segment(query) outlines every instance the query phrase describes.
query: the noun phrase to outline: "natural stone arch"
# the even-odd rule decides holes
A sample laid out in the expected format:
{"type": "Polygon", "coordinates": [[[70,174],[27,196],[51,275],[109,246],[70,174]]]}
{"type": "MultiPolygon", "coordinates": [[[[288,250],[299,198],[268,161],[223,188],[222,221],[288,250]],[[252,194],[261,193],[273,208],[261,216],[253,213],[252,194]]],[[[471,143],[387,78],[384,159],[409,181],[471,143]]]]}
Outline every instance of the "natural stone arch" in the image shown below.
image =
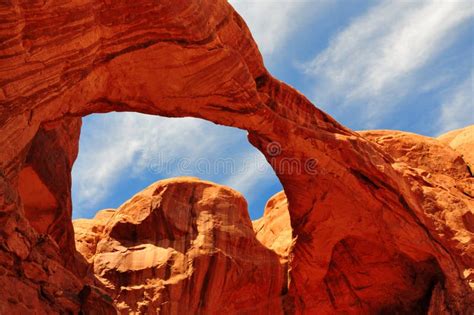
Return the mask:
{"type": "MultiPolygon", "coordinates": [[[[18,179],[35,135],[48,130],[58,133],[58,137],[78,137],[78,131],[63,131],[75,118],[92,113],[115,111],[132,111],[170,117],[196,117],[247,130],[250,142],[265,154],[281,181],[288,199],[291,221],[297,240],[293,253],[290,290],[296,312],[311,311],[330,301],[322,289],[333,247],[348,236],[367,239],[395,249],[417,262],[435,257],[446,277],[447,297],[455,309],[467,309],[468,301],[466,284],[462,279],[462,263],[457,260],[455,249],[424,226],[428,219],[404,178],[390,164],[394,161],[379,148],[356,133],[349,130],[315,107],[299,92],[272,77],[265,68],[260,54],[244,22],[226,1],[171,1],[158,3],[154,1],[114,2],[90,0],[80,3],[10,4],[1,8],[3,25],[8,27],[0,65],[1,80],[0,139],[3,149],[0,153],[1,181],[1,219],[5,227],[2,241],[12,253],[14,248],[23,248],[16,255],[25,260],[39,236],[28,225],[18,193],[18,179]],[[285,158],[297,158],[301,164],[317,162],[317,171],[289,175],[278,171],[279,162],[285,158]],[[272,141],[281,144],[281,154],[276,157],[270,156],[266,148],[272,141]],[[315,292],[322,293],[317,300],[313,298],[315,292]]],[[[68,153],[74,158],[74,151],[61,146],[57,149],[68,153]]],[[[71,228],[67,220],[59,221],[65,229],[71,228]]],[[[76,268],[72,261],[66,268],[76,268]]]]}

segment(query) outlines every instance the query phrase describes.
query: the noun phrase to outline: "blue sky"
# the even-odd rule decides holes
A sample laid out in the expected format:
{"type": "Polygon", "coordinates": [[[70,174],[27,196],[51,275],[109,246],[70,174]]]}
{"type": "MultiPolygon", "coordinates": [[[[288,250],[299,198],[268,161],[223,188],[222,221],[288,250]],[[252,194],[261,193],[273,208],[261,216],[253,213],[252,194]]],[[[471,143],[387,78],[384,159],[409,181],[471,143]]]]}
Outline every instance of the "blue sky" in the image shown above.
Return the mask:
{"type": "MultiPolygon", "coordinates": [[[[262,53],[267,67],[274,76],[290,84],[310,98],[315,104],[352,129],[397,129],[433,136],[474,123],[474,2],[466,0],[410,1],[373,1],[337,0],[303,1],[256,1],[232,0],[232,4],[247,22],[262,53]]],[[[248,201],[250,214],[253,219],[260,217],[267,199],[282,189],[279,181],[261,154],[247,142],[245,131],[219,126],[202,120],[190,118],[172,119],[133,113],[111,113],[84,117],[79,154],[73,170],[73,217],[92,217],[100,209],[117,207],[136,193],[159,179],[182,175],[193,176],[227,185],[242,192],[248,201]]]]}

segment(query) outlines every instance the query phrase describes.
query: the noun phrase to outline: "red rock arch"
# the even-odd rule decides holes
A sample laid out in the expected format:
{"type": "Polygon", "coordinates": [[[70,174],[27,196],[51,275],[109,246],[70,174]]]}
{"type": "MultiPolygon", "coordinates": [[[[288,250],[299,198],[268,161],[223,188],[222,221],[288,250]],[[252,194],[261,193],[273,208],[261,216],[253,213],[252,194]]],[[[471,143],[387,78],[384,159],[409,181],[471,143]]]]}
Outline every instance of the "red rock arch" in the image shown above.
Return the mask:
{"type": "MultiPolygon", "coordinates": [[[[0,214],[2,254],[6,261],[15,260],[28,262],[33,253],[41,262],[54,261],[71,283],[64,291],[79,292],[83,284],[70,271],[78,268],[71,239],[70,208],[70,190],[55,197],[59,207],[48,227],[60,248],[49,242],[44,243],[28,221],[27,199],[21,198],[22,176],[31,163],[39,170],[49,170],[39,177],[53,195],[58,194],[57,182],[70,188],[70,168],[77,152],[78,117],[93,113],[115,111],[131,111],[173,117],[192,116],[247,130],[250,142],[265,154],[282,182],[288,199],[292,225],[297,239],[291,264],[290,294],[296,312],[313,312],[328,302],[327,298],[313,298],[323,285],[334,247],[349,235],[371,241],[418,261],[434,256],[446,277],[446,296],[453,308],[462,312],[469,305],[468,288],[461,275],[466,262],[461,260],[454,246],[434,233],[417,197],[404,177],[391,166],[392,158],[371,142],[341,125],[311,104],[303,95],[270,75],[265,68],[259,51],[243,21],[226,1],[107,1],[85,0],[62,3],[55,1],[31,4],[13,2],[0,6],[3,43],[0,49],[0,142],[0,214]],[[317,161],[317,172],[302,172],[298,175],[279,172],[278,163],[285,158],[297,158],[303,166],[308,160],[317,161]],[[281,145],[281,154],[271,158],[265,147],[274,141],[281,145]],[[35,146],[35,139],[49,133],[55,136],[43,139],[40,146],[35,146]],[[62,156],[64,160],[64,169],[53,168],[62,156]],[[54,156],[40,161],[29,157],[54,156]],[[51,258],[45,258],[46,251],[52,251],[51,258]]],[[[1,284],[23,290],[39,290],[38,285],[19,277],[3,277],[1,284]]],[[[43,289],[46,302],[36,302],[54,310],[65,306],[54,302],[48,289],[43,289]]],[[[6,263],[6,270],[33,270],[31,266],[6,263]]],[[[388,295],[398,295],[396,289],[388,295]]]]}

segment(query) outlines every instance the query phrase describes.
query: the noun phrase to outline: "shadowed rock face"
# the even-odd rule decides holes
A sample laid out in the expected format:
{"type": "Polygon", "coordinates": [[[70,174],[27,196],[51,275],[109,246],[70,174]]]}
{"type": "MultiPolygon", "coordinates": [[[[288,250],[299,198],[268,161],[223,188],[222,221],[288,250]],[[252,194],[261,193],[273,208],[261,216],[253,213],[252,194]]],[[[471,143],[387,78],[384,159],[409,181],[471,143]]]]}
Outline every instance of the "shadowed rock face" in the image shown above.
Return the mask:
{"type": "MultiPolygon", "coordinates": [[[[87,261],[75,253],[70,215],[70,169],[76,155],[80,116],[98,112],[131,111],[174,117],[192,116],[247,130],[250,142],[266,156],[284,187],[295,242],[290,257],[290,278],[286,303],[288,312],[307,313],[347,311],[355,313],[405,311],[425,311],[429,306],[460,313],[472,313],[473,298],[469,282],[472,276],[472,175],[464,163],[471,158],[458,156],[462,146],[449,142],[455,151],[433,139],[413,136],[390,136],[387,132],[361,135],[344,127],[315,107],[301,94],[271,76],[264,67],[261,56],[244,22],[226,1],[99,1],[95,0],[53,1],[42,3],[6,2],[0,5],[0,30],[3,36],[0,51],[0,313],[106,311],[109,299],[101,290],[102,282],[94,279],[87,261]],[[290,171],[286,165],[290,158],[298,167],[290,171]],[[369,274],[370,285],[355,276],[369,274]],[[374,249],[375,262],[367,253],[369,247],[374,249]],[[428,303],[431,295],[438,298],[428,303]],[[388,264],[382,257],[391,257],[388,264]]],[[[114,236],[121,240],[124,233],[120,228],[114,236]]]]}
{"type": "Polygon", "coordinates": [[[115,211],[106,210],[98,213],[97,217],[91,220],[75,220],[77,249],[93,264],[94,272],[107,289],[120,313],[163,314],[195,314],[201,312],[206,314],[245,313],[279,314],[282,309],[280,298],[284,287],[284,271],[276,254],[257,241],[248,214],[246,202],[240,194],[226,187],[192,178],[179,178],[158,182],[137,194],[115,211]],[[97,235],[92,240],[90,235],[97,235]]]}

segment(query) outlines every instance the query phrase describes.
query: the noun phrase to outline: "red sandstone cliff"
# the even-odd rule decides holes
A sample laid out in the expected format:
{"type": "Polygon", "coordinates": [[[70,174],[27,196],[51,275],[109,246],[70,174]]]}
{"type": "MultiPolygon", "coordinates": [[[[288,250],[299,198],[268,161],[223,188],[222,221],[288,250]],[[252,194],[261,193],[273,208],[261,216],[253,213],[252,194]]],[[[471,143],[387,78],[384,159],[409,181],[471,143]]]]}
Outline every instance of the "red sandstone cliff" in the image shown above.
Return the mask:
{"type": "Polygon", "coordinates": [[[187,1],[101,1],[95,0],[61,1],[53,0],[46,2],[5,2],[0,5],[0,142],[0,309],[1,314],[85,312],[102,313],[113,312],[102,281],[94,280],[87,261],[77,254],[74,247],[70,202],[70,172],[77,150],[80,116],[98,112],[131,111],[174,117],[192,116],[247,130],[250,142],[266,156],[282,183],[288,200],[288,211],[295,240],[291,253],[288,291],[285,300],[286,309],[297,314],[368,313],[445,311],[455,314],[473,313],[472,276],[472,175],[465,162],[472,159],[455,141],[449,141],[451,148],[434,139],[394,132],[374,132],[361,135],[346,128],[315,107],[301,94],[271,76],[264,67],[261,56],[244,22],[226,1],[191,0],[187,1]],[[297,172],[289,172],[280,165],[287,158],[297,161],[302,168],[297,172]],[[280,145],[279,156],[267,149],[276,142],[280,145]]]}

